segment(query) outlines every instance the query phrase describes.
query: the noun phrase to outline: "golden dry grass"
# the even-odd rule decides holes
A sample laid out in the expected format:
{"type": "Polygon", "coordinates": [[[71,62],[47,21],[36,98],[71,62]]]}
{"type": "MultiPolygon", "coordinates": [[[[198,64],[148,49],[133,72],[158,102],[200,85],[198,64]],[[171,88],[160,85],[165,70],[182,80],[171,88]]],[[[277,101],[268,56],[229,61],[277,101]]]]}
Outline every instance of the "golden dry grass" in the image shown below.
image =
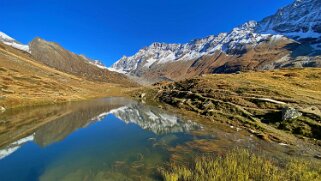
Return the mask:
{"type": "Polygon", "coordinates": [[[129,86],[102,82],[89,81],[85,79],[59,71],[44,65],[34,60],[27,54],[6,46],[2,45],[0,47],[0,106],[7,108],[15,108],[25,106],[45,104],[52,104],[61,102],[81,100],[99,97],[114,96],[125,96],[124,92],[131,89],[129,86]]]}
{"type": "Polygon", "coordinates": [[[209,181],[207,180],[216,181],[226,180],[231,181],[265,180],[268,181],[290,180],[305,181],[318,181],[321,177],[321,166],[319,162],[315,162],[303,161],[298,159],[290,160],[285,164],[281,165],[270,159],[266,158],[263,156],[259,156],[246,150],[238,150],[238,149],[227,153],[225,156],[214,157],[214,155],[210,156],[204,156],[196,158],[191,166],[172,164],[167,168],[160,169],[160,172],[164,180],[169,181],[209,181]]]}

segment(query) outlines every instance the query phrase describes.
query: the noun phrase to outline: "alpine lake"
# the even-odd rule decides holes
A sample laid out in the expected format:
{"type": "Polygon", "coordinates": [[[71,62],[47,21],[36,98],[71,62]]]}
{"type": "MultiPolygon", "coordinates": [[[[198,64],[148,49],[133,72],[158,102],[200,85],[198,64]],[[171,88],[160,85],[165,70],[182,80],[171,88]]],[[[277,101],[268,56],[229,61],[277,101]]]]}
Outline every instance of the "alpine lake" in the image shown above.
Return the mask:
{"type": "Polygon", "coordinates": [[[86,180],[90,181],[99,180],[161,180],[158,170],[170,162],[187,162],[197,155],[210,154],[221,155],[229,150],[237,148],[244,148],[267,155],[273,155],[276,159],[291,156],[301,156],[311,159],[317,150],[294,147],[277,143],[272,143],[261,140],[241,129],[214,123],[210,126],[201,121],[191,119],[184,116],[126,98],[114,97],[86,101],[27,108],[15,110],[8,110],[0,115],[0,180],[5,181],[44,180],[48,181],[65,180],[86,180]]]}

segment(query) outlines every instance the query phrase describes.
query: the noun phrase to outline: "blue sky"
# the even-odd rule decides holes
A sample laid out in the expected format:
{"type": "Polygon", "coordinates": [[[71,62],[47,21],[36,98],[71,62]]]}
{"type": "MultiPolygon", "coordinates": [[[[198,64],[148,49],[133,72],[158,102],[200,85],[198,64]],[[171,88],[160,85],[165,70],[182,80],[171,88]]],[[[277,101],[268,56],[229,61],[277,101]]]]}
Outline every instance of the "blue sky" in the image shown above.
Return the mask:
{"type": "Polygon", "coordinates": [[[229,31],[234,27],[249,20],[260,20],[265,17],[274,13],[279,8],[291,3],[294,0],[134,0],[61,0],[0,0],[0,31],[4,32],[23,43],[27,43],[36,37],[40,37],[50,41],[55,41],[67,49],[79,54],[84,54],[92,58],[101,60],[108,66],[117,60],[123,55],[132,55],[141,48],[147,46],[153,42],[180,43],[185,43],[193,39],[229,31]]]}

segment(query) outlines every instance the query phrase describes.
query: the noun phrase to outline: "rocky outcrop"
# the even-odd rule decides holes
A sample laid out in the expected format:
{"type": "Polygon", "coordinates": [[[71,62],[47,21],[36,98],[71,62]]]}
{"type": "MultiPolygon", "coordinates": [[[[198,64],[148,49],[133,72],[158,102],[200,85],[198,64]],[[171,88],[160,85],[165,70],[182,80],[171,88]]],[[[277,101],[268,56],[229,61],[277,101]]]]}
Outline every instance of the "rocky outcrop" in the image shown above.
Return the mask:
{"type": "Polygon", "coordinates": [[[283,121],[292,120],[297,118],[303,115],[302,114],[302,113],[297,110],[297,109],[289,107],[285,108],[282,111],[282,119],[283,121]]]}
{"type": "Polygon", "coordinates": [[[147,97],[152,97],[157,100],[185,111],[189,111],[206,118],[208,120],[224,122],[228,123],[232,125],[247,129],[259,137],[266,140],[278,138],[286,143],[289,137],[282,137],[279,133],[275,134],[275,129],[283,130],[298,135],[321,140],[321,129],[319,109],[321,100],[320,88],[316,86],[320,81],[320,69],[289,69],[287,70],[250,72],[238,74],[226,75],[220,74],[200,76],[196,78],[188,79],[171,83],[156,83],[154,89],[155,95],[147,97]],[[269,134],[274,136],[269,137],[263,136],[269,134]],[[311,108],[311,104],[316,105],[311,108]]]}

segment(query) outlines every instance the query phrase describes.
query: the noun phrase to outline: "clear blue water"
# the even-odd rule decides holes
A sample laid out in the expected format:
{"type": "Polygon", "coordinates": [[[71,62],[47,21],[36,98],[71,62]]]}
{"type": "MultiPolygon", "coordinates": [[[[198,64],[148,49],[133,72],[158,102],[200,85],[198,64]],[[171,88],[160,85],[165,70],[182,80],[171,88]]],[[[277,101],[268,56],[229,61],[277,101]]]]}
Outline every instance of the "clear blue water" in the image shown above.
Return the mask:
{"type": "Polygon", "coordinates": [[[189,133],[194,130],[202,129],[201,125],[195,123],[189,120],[185,120],[175,115],[164,112],[159,109],[118,98],[87,102],[70,104],[66,105],[42,108],[38,112],[36,108],[9,113],[1,118],[9,125],[19,117],[18,126],[9,133],[1,133],[0,138],[10,138],[15,136],[14,134],[29,132],[27,135],[11,141],[1,147],[0,171],[1,181],[48,180],[157,180],[157,169],[168,160],[170,155],[167,149],[196,138],[189,133]],[[37,118],[46,115],[54,118],[47,123],[37,127],[41,121],[33,121],[35,129],[25,128],[22,123],[32,117],[31,112],[35,112],[37,118]]]}

